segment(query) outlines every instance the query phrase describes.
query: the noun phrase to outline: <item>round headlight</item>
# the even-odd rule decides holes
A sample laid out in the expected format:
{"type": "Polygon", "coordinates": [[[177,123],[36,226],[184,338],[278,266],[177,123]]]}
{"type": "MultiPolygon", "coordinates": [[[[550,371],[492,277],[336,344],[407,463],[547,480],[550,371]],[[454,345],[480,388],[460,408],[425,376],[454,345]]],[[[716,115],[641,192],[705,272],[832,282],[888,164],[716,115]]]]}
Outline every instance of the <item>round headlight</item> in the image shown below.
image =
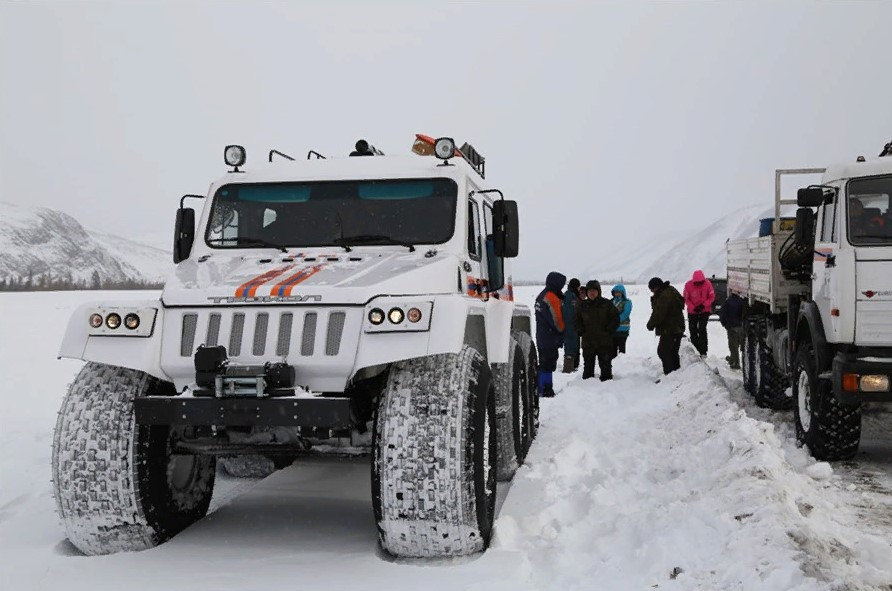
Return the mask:
{"type": "Polygon", "coordinates": [[[396,307],[391,309],[388,313],[388,318],[392,324],[399,324],[404,320],[405,315],[402,309],[396,307]]]}
{"type": "Polygon", "coordinates": [[[97,313],[93,313],[89,318],[89,323],[92,328],[98,328],[102,326],[103,322],[103,317],[97,313]]]}
{"type": "Polygon", "coordinates": [[[227,165],[235,167],[242,166],[246,160],[246,152],[244,147],[237,145],[230,145],[225,147],[224,154],[224,160],[227,165]]]}
{"type": "Polygon", "coordinates": [[[138,315],[134,313],[130,313],[125,316],[124,320],[124,324],[127,329],[134,330],[138,328],[140,323],[140,319],[138,315]]]}
{"type": "Polygon", "coordinates": [[[422,317],[422,312],[417,308],[413,307],[408,310],[407,315],[408,320],[412,323],[416,323],[420,321],[422,317]]]}
{"type": "Polygon", "coordinates": [[[455,156],[455,143],[452,138],[444,137],[436,140],[434,148],[434,152],[437,158],[446,160],[455,156]]]}
{"type": "Polygon", "coordinates": [[[105,322],[107,327],[111,329],[117,329],[121,324],[121,317],[116,313],[111,313],[106,317],[105,322]]]}
{"type": "Polygon", "coordinates": [[[377,308],[370,310],[368,317],[370,323],[374,325],[379,325],[384,322],[385,316],[383,310],[377,308]]]}

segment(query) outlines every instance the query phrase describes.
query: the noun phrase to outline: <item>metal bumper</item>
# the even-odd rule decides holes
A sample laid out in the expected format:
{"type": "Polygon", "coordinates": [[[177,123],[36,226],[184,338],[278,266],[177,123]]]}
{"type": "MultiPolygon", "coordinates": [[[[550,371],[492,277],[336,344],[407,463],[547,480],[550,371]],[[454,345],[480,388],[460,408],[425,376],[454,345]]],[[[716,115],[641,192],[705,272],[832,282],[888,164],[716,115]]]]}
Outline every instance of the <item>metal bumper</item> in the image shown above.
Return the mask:
{"type": "Polygon", "coordinates": [[[144,425],[176,425],[246,427],[263,426],[282,426],[310,428],[335,431],[350,429],[352,425],[349,398],[200,398],[188,396],[178,397],[149,397],[134,400],[136,423],[144,425]]]}
{"type": "Polygon", "coordinates": [[[843,375],[849,373],[864,375],[886,375],[892,382],[892,362],[878,361],[865,361],[849,358],[841,353],[837,353],[832,362],[832,377],[833,391],[841,404],[848,405],[856,405],[861,402],[892,402],[892,391],[880,392],[848,391],[843,389],[843,375]]]}

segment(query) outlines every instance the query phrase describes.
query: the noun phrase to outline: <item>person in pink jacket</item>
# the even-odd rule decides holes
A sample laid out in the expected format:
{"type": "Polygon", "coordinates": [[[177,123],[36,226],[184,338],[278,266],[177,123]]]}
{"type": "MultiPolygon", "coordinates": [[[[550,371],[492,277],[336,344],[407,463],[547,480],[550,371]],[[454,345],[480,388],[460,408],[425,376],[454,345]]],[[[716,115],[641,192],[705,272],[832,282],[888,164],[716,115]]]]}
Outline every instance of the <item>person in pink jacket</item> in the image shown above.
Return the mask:
{"type": "Polygon", "coordinates": [[[708,350],[707,327],[708,320],[712,310],[712,306],[715,299],[715,293],[712,285],[701,270],[696,270],[693,274],[692,279],[686,282],[684,289],[683,296],[686,304],[691,342],[702,356],[706,355],[708,350]]]}

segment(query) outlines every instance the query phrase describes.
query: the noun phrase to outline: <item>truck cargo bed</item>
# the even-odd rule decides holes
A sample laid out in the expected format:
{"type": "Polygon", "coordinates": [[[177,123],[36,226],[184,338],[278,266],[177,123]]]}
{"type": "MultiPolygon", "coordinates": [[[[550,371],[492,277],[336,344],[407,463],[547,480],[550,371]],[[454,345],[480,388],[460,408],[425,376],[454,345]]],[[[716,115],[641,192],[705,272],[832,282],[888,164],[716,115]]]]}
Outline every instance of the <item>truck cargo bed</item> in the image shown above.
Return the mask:
{"type": "Polygon", "coordinates": [[[729,241],[726,246],[727,254],[728,294],[735,293],[751,302],[761,302],[769,305],[772,313],[785,312],[787,305],[787,296],[791,294],[806,293],[810,292],[810,283],[786,279],[781,271],[778,261],[778,254],[781,247],[791,234],[792,230],[782,230],[770,236],[729,241]]]}

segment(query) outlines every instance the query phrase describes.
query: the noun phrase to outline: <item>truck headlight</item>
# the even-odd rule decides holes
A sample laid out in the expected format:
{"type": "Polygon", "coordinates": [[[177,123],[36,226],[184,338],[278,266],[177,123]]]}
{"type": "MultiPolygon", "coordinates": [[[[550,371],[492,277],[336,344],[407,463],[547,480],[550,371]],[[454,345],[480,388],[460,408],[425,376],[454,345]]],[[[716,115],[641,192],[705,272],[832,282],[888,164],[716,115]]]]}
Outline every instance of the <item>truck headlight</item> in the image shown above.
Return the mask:
{"type": "Polygon", "coordinates": [[[121,324],[121,316],[116,313],[112,313],[106,316],[105,323],[107,327],[113,330],[118,328],[121,324]]]}
{"type": "Polygon", "coordinates": [[[92,328],[100,328],[103,324],[104,319],[103,319],[102,315],[97,313],[93,313],[89,318],[89,323],[92,328]]]}
{"type": "Polygon", "coordinates": [[[860,389],[864,392],[886,392],[890,390],[890,381],[888,376],[884,375],[862,375],[860,378],[860,389]]]}
{"type": "Polygon", "coordinates": [[[388,314],[388,318],[392,324],[400,324],[405,319],[405,315],[402,309],[397,307],[395,307],[390,310],[388,314]]]}
{"type": "Polygon", "coordinates": [[[130,313],[125,316],[124,320],[124,324],[126,328],[130,330],[134,330],[138,328],[140,323],[139,315],[132,313],[130,313]]]}
{"type": "Polygon", "coordinates": [[[377,326],[384,322],[385,316],[383,310],[378,308],[374,308],[369,312],[368,317],[370,323],[377,326]]]}

